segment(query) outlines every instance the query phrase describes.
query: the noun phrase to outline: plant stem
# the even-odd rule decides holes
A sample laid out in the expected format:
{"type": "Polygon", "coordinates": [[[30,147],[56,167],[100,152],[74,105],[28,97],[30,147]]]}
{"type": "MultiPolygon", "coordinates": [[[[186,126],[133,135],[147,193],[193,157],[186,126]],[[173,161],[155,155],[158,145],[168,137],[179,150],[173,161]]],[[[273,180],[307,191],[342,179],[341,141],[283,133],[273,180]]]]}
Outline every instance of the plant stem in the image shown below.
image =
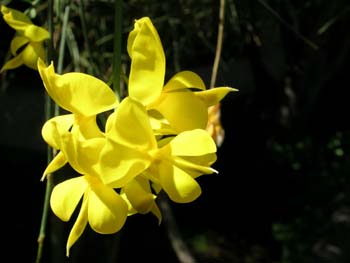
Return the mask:
{"type": "Polygon", "coordinates": [[[210,88],[212,88],[215,86],[215,82],[216,82],[218,68],[220,60],[222,47],[223,38],[224,24],[225,4],[225,0],[220,0],[219,22],[218,28],[217,43],[215,57],[212,72],[211,80],[210,84],[210,88]]]}
{"type": "Polygon", "coordinates": [[[122,0],[115,0],[115,4],[114,6],[115,10],[114,17],[114,39],[113,60],[113,69],[112,73],[113,85],[113,89],[119,98],[121,99],[123,95],[121,89],[120,85],[121,67],[121,55],[122,33],[122,0]]]}
{"type": "MultiPolygon", "coordinates": [[[[46,178],[46,185],[41,223],[39,233],[38,240],[37,238],[38,245],[37,256],[35,262],[40,263],[42,259],[44,242],[46,233],[46,228],[48,215],[49,201],[53,185],[51,174],[48,174],[46,178]]],[[[50,63],[51,60],[53,60],[53,54],[54,50],[53,45],[53,0],[48,0],[48,30],[50,34],[50,39],[48,44],[47,55],[47,59],[46,63],[50,63]]],[[[53,103],[50,97],[46,93],[45,98],[45,121],[52,117],[53,113],[53,103]]],[[[51,147],[47,145],[47,163],[50,163],[55,153],[51,147]]]]}

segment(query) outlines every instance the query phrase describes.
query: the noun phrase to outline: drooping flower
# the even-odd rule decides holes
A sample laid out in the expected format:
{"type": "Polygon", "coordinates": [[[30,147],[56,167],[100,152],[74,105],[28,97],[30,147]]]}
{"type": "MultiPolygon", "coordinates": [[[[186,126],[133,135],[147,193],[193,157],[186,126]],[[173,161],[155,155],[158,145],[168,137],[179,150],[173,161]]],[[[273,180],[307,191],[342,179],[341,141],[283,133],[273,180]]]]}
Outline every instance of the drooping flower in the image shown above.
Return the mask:
{"type": "Polygon", "coordinates": [[[81,73],[68,73],[61,75],[55,73],[53,64],[47,67],[40,58],[38,64],[38,69],[46,90],[52,99],[62,108],[71,113],[57,116],[50,119],[43,125],[42,134],[45,141],[59,152],[44,171],[44,176],[57,170],[67,163],[77,172],[81,174],[81,176],[67,180],[55,186],[51,195],[50,204],[53,211],[61,220],[68,221],[81,199],[83,199],[79,214],[68,237],[67,246],[67,257],[71,247],[80,236],[88,222],[94,231],[104,234],[116,233],[124,225],[128,212],[128,207],[126,202],[111,186],[103,184],[99,177],[94,176],[93,166],[98,162],[100,152],[105,142],[104,134],[96,124],[96,115],[115,108],[118,104],[118,99],[110,88],[102,81],[89,75],[81,73]]]}
{"type": "Polygon", "coordinates": [[[97,114],[114,109],[119,103],[118,99],[109,86],[102,81],[92,76],[82,73],[68,73],[61,75],[55,73],[53,62],[47,68],[43,61],[39,58],[38,63],[38,70],[44,84],[45,89],[52,99],[63,109],[72,113],[69,114],[57,116],[47,121],[43,126],[42,131],[42,135],[44,139],[49,145],[58,150],[61,150],[50,163],[44,173],[44,176],[49,173],[53,172],[62,167],[67,161],[68,156],[71,156],[70,163],[78,172],[82,173],[76,160],[77,156],[68,152],[64,153],[63,138],[68,138],[69,134],[74,135],[71,143],[77,143],[78,140],[86,140],[90,139],[103,138],[104,136],[96,122],[96,118],[97,114]]]}
{"type": "Polygon", "coordinates": [[[131,61],[128,89],[129,96],[145,105],[147,109],[159,112],[166,120],[174,133],[195,129],[205,129],[208,121],[208,107],[216,104],[225,97],[227,93],[236,90],[229,87],[220,87],[207,90],[203,80],[195,73],[191,71],[183,71],[176,74],[164,85],[166,61],[164,51],[157,31],[148,17],[144,17],[135,21],[134,28],[129,34],[127,48],[131,61]]]}
{"type": "Polygon", "coordinates": [[[16,30],[17,34],[12,40],[10,46],[10,50],[13,58],[6,62],[4,66],[1,68],[0,72],[7,70],[16,68],[24,64],[24,65],[35,70],[37,69],[37,62],[38,58],[45,60],[45,53],[44,46],[43,42],[50,37],[49,33],[45,28],[34,25],[30,19],[23,13],[17,10],[9,8],[3,5],[2,4],[1,9],[4,19],[7,24],[11,27],[16,30]]]}

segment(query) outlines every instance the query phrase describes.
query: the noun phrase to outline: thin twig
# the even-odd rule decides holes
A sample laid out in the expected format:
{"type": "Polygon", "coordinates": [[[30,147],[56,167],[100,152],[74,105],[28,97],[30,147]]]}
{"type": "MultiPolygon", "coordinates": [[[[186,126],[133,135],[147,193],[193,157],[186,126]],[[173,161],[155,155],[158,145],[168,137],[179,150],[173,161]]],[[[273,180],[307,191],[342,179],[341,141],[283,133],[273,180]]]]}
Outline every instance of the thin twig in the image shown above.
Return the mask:
{"type": "Polygon", "coordinates": [[[216,81],[219,64],[221,56],[222,45],[223,41],[224,22],[225,6],[225,0],[220,0],[219,20],[218,27],[217,44],[214,62],[212,70],[211,80],[210,84],[210,88],[214,87],[216,81]]]}
{"type": "MultiPolygon", "coordinates": [[[[38,243],[38,247],[37,254],[35,262],[40,263],[42,259],[43,250],[44,242],[46,234],[46,230],[48,214],[49,206],[49,200],[53,185],[51,174],[47,174],[46,185],[41,223],[40,227],[39,234],[37,241],[38,243]]],[[[53,0],[48,0],[48,27],[50,38],[48,45],[47,54],[47,63],[50,63],[51,60],[53,60],[53,51],[54,53],[53,42],[53,0]]],[[[46,93],[45,98],[45,120],[48,120],[53,114],[53,103],[50,97],[46,93]]],[[[53,158],[54,153],[51,147],[47,145],[47,163],[50,163],[53,158]]]]}
{"type": "Polygon", "coordinates": [[[195,259],[192,255],[188,247],[184,241],[181,235],[176,222],[175,217],[173,213],[169,203],[168,198],[164,192],[161,192],[158,196],[159,205],[162,212],[162,220],[165,227],[167,231],[172,247],[174,251],[177,256],[180,263],[196,263],[195,259]]]}

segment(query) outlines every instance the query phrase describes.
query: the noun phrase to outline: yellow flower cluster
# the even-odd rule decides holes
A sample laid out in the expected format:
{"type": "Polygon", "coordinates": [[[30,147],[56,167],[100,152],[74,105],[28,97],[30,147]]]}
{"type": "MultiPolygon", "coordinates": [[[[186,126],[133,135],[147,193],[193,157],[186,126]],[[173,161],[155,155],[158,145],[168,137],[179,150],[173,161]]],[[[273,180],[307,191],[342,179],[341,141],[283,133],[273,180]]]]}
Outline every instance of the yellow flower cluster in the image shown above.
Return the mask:
{"type": "Polygon", "coordinates": [[[2,5],[1,10],[4,19],[7,24],[11,27],[16,30],[17,34],[12,40],[10,45],[10,49],[11,53],[14,57],[5,63],[5,65],[1,68],[0,73],[6,70],[13,69],[18,67],[24,65],[35,70],[37,69],[37,62],[38,58],[45,59],[45,52],[43,44],[44,40],[49,39],[49,32],[45,29],[41,27],[34,25],[28,17],[23,13],[17,10],[12,9],[2,5]]]}
{"type": "Polygon", "coordinates": [[[77,207],[81,202],[80,210],[67,240],[67,257],[71,247],[82,234],[88,223],[96,233],[109,234],[119,231],[123,226],[128,216],[138,213],[144,214],[152,212],[161,223],[162,214],[156,202],[157,194],[162,190],[175,202],[182,203],[193,202],[201,193],[201,189],[196,180],[199,175],[217,173],[211,166],[216,160],[216,143],[206,129],[208,122],[208,108],[219,103],[233,89],[228,87],[206,89],[204,82],[195,72],[183,71],[178,73],[165,83],[166,59],[158,33],[148,16],[135,21],[134,28],[129,34],[127,48],[131,61],[128,85],[128,96],[121,101],[106,83],[92,76],[82,73],[56,74],[53,63],[47,66],[44,61],[43,41],[50,36],[45,29],[36,26],[21,12],[2,6],[1,10],[6,22],[18,32],[11,44],[11,52],[15,57],[5,64],[1,71],[14,68],[23,64],[38,70],[48,95],[68,114],[56,116],[48,120],[42,127],[42,136],[46,143],[57,150],[57,154],[45,169],[42,179],[68,164],[80,175],[56,184],[51,194],[50,205],[55,215],[64,221],[68,221],[77,207]],[[97,115],[110,112],[103,128],[97,121],[97,115]],[[16,52],[25,45],[21,52],[16,52]]]}

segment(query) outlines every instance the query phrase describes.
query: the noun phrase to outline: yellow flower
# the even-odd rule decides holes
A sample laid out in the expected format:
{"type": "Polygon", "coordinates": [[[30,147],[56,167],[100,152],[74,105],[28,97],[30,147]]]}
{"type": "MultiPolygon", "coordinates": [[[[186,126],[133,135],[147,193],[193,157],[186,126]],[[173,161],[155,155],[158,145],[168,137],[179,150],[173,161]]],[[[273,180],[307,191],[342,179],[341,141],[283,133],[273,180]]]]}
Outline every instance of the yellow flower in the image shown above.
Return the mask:
{"type": "MultiPolygon", "coordinates": [[[[129,97],[123,100],[114,113],[109,116],[106,125],[106,143],[101,151],[99,162],[96,164],[98,173],[102,181],[106,184],[118,188],[123,187],[139,176],[143,176],[153,182],[160,185],[173,201],[178,202],[190,202],[196,199],[200,195],[201,191],[200,187],[195,178],[203,174],[211,174],[217,172],[209,166],[216,160],[216,146],[213,140],[205,130],[199,129],[182,132],[174,137],[165,139],[165,143],[161,142],[157,142],[152,130],[146,109],[143,105],[129,97]]],[[[132,202],[133,197],[128,195],[126,191],[129,200],[132,202]]],[[[135,210],[142,210],[149,211],[145,205],[145,208],[135,210]]],[[[151,208],[152,202],[148,201],[147,203],[151,208]]],[[[148,200],[152,200],[152,196],[147,196],[148,200]]]]}
{"type": "Polygon", "coordinates": [[[61,220],[65,221],[69,220],[81,199],[83,198],[80,211],[69,235],[66,247],[66,253],[69,257],[69,250],[82,234],[87,224],[88,223],[95,232],[102,234],[109,234],[114,233],[120,230],[126,221],[128,210],[127,204],[122,197],[111,188],[103,184],[98,178],[88,175],[84,175],[67,180],[55,186],[52,192],[50,200],[50,204],[53,211],[61,220]]]}
{"type": "Polygon", "coordinates": [[[174,133],[195,129],[205,129],[208,121],[208,107],[216,104],[225,97],[227,93],[236,89],[228,87],[221,87],[207,90],[203,81],[196,73],[189,71],[183,71],[176,74],[164,85],[165,72],[166,64],[164,52],[159,36],[151,21],[147,16],[135,21],[134,28],[129,34],[127,48],[131,61],[130,73],[129,77],[128,88],[129,96],[145,105],[148,110],[154,110],[160,113],[167,121],[174,133]]]}
{"type": "Polygon", "coordinates": [[[115,233],[124,225],[128,212],[128,207],[126,202],[111,186],[103,184],[101,180],[92,174],[96,174],[93,167],[99,161],[99,154],[105,143],[104,133],[100,129],[96,122],[96,115],[115,108],[118,104],[118,99],[109,86],[102,81],[89,75],[81,73],[68,73],[61,75],[55,73],[53,62],[48,68],[40,58],[38,64],[38,69],[46,90],[52,99],[62,108],[71,113],[54,117],[47,121],[42,127],[42,136],[49,145],[60,151],[45,169],[44,176],[57,170],[68,162],[75,171],[83,175],[65,181],[55,186],[51,195],[50,204],[53,211],[61,220],[68,221],[79,202],[83,198],[81,209],[69,235],[67,243],[67,257],[71,247],[80,236],[88,222],[94,231],[104,234],[115,233]]]}
{"type": "Polygon", "coordinates": [[[17,34],[12,40],[10,46],[11,54],[15,57],[10,60],[1,68],[0,72],[7,70],[16,68],[24,64],[25,65],[35,70],[37,69],[37,62],[38,58],[45,59],[45,51],[43,45],[43,41],[50,38],[49,33],[46,29],[41,27],[34,25],[31,21],[25,14],[21,12],[7,7],[2,4],[1,9],[4,19],[7,24],[11,27],[16,30],[17,34]]]}
{"type": "Polygon", "coordinates": [[[107,84],[100,80],[92,76],[82,73],[68,73],[61,75],[55,73],[53,62],[48,68],[40,58],[38,61],[38,70],[47,92],[54,101],[62,108],[72,114],[61,115],[48,120],[43,126],[42,131],[42,135],[45,141],[51,146],[56,149],[61,150],[50,163],[44,172],[44,176],[55,171],[63,166],[68,160],[72,167],[81,173],[93,165],[92,162],[84,162],[77,160],[84,158],[83,154],[76,155],[73,151],[77,151],[77,147],[79,141],[93,140],[89,143],[92,145],[96,144],[96,152],[101,142],[97,139],[105,137],[96,122],[96,115],[115,108],[119,103],[117,97],[107,84]],[[84,169],[80,168],[84,163],[84,169]]]}

